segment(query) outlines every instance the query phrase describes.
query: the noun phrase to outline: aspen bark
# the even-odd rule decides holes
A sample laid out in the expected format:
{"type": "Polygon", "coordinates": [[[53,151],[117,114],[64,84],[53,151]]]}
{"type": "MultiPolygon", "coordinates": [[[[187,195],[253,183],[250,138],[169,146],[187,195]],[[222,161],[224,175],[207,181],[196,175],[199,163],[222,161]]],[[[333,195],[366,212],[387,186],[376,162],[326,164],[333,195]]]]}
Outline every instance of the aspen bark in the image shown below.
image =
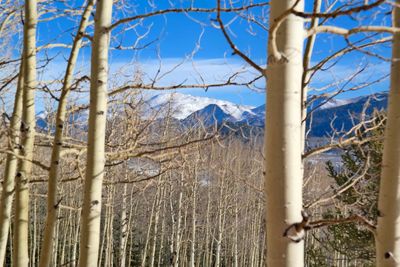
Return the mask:
{"type": "Polygon", "coordinates": [[[189,266],[191,267],[195,267],[196,239],[196,211],[197,185],[198,181],[197,180],[197,169],[195,165],[194,167],[193,174],[192,195],[192,208],[191,227],[190,248],[190,259],[189,266]]]}
{"type": "Polygon", "coordinates": [[[164,190],[162,182],[159,181],[158,186],[161,189],[158,189],[159,193],[157,194],[159,195],[157,199],[156,208],[154,218],[154,225],[152,243],[150,261],[149,267],[154,267],[156,255],[156,251],[158,235],[158,228],[160,213],[162,203],[164,196],[164,190]]]}
{"type": "MultiPolygon", "coordinates": [[[[4,266],[5,262],[5,258],[10,226],[12,203],[15,183],[14,178],[15,177],[18,163],[18,159],[12,154],[8,154],[7,157],[2,187],[2,193],[0,207],[0,265],[4,266]]],[[[9,137],[9,150],[16,154],[19,154],[19,135],[22,113],[23,91],[23,86],[24,82],[23,75],[23,57],[22,57],[17,87],[15,97],[14,108],[10,124],[9,137]]]]}
{"type": "Polygon", "coordinates": [[[175,235],[173,243],[174,251],[173,249],[174,255],[173,267],[178,267],[179,265],[180,256],[181,248],[181,237],[182,231],[181,227],[182,217],[182,205],[183,191],[182,193],[183,187],[183,175],[182,173],[180,174],[179,191],[178,198],[177,217],[175,218],[176,224],[174,224],[175,229],[175,235]]]}
{"type": "Polygon", "coordinates": [[[15,201],[14,235],[13,266],[22,267],[28,266],[29,262],[28,239],[29,209],[29,186],[28,181],[31,175],[33,152],[35,133],[35,112],[34,97],[36,85],[36,38],[37,16],[37,4],[36,0],[26,0],[25,5],[24,43],[23,61],[24,63],[24,72],[23,113],[21,127],[21,136],[22,142],[21,153],[24,158],[21,162],[18,172],[16,176],[15,201]]]}
{"type": "Polygon", "coordinates": [[[166,214],[166,188],[165,186],[164,192],[164,196],[162,200],[162,207],[161,220],[160,246],[158,254],[158,261],[157,265],[158,267],[163,266],[165,266],[164,261],[164,244],[165,228],[166,214]]]}
{"type": "MultiPolygon", "coordinates": [[[[31,211],[31,215],[33,212],[32,219],[32,235],[30,238],[31,245],[30,248],[30,266],[36,266],[36,260],[37,240],[37,222],[38,218],[37,213],[37,200],[35,197],[33,200],[33,211],[31,211]]],[[[33,194],[35,193],[34,191],[33,194]]]]}
{"type": "MultiPolygon", "coordinates": [[[[384,147],[382,163],[382,168],[378,206],[379,213],[377,229],[376,244],[377,255],[376,256],[378,267],[395,266],[400,266],[400,204],[399,200],[400,196],[400,113],[399,105],[400,101],[400,33],[395,33],[393,37],[392,50],[391,77],[391,84],[389,96],[387,119],[387,123],[385,132],[384,147]]],[[[393,8],[393,27],[400,27],[400,0],[397,0],[393,8]]]]}
{"type": "Polygon", "coordinates": [[[141,267],[145,267],[147,264],[146,265],[147,259],[147,252],[150,241],[151,235],[151,231],[153,223],[154,214],[159,196],[159,188],[157,188],[157,191],[152,204],[151,212],[147,229],[147,233],[145,242],[143,250],[142,258],[141,267]]]}
{"type": "MultiPolygon", "coordinates": [[[[123,189],[122,203],[121,207],[120,224],[121,226],[119,248],[119,255],[120,267],[125,267],[126,261],[126,252],[128,237],[128,228],[127,207],[127,186],[128,185],[124,184],[123,189]]],[[[124,176],[127,178],[127,175],[124,176]]]]}
{"type": "Polygon", "coordinates": [[[212,242],[211,243],[210,241],[211,229],[210,222],[211,202],[211,190],[208,185],[207,190],[207,203],[206,214],[205,237],[205,243],[204,248],[205,252],[204,257],[204,264],[207,266],[211,266],[212,260],[210,249],[213,247],[212,242]],[[211,244],[211,246],[210,247],[210,242],[211,244]]]}
{"type": "Polygon", "coordinates": [[[59,170],[60,158],[63,142],[63,130],[66,114],[67,100],[72,83],[74,71],[80,48],[82,44],[82,38],[88,24],[91,12],[95,3],[95,0],[90,0],[83,13],[77,34],[74,40],[73,45],[68,62],[61,95],[56,116],[56,124],[54,140],[52,149],[50,170],[49,174],[48,185],[47,214],[41,253],[39,265],[41,267],[45,267],[49,266],[51,262],[51,258],[53,254],[48,252],[53,251],[55,229],[57,217],[57,210],[59,206],[57,195],[57,183],[59,175],[59,170]]]}
{"type": "Polygon", "coordinates": [[[221,266],[221,251],[222,241],[224,228],[224,224],[225,210],[224,212],[225,204],[225,197],[226,192],[224,192],[224,188],[225,184],[224,185],[225,175],[225,170],[224,172],[220,178],[219,189],[218,210],[217,223],[218,221],[217,233],[216,238],[215,265],[217,267],[221,266]]]}
{"type": "MultiPolygon", "coordinates": [[[[266,163],[265,183],[266,203],[266,229],[267,247],[266,252],[267,266],[272,267],[300,267],[304,265],[304,242],[295,243],[284,237],[283,232],[289,225],[301,221],[302,197],[302,162],[301,155],[302,151],[301,138],[301,101],[302,64],[303,28],[303,19],[290,14],[278,29],[275,41],[279,50],[283,55],[282,59],[275,58],[270,43],[268,52],[267,89],[266,122],[265,147],[266,163]]],[[[270,24],[274,24],[276,18],[289,9],[297,2],[296,9],[301,12],[304,7],[304,1],[286,0],[273,0],[271,4],[270,24]]]]}
{"type": "Polygon", "coordinates": [[[77,262],[78,262],[77,254],[78,248],[79,237],[80,229],[80,216],[77,216],[77,224],[75,230],[73,242],[71,257],[71,267],[75,267],[77,262]]]}
{"type": "Polygon", "coordinates": [[[95,19],[95,30],[92,50],[91,73],[90,104],[89,119],[87,164],[84,191],[84,199],[82,211],[79,263],[81,267],[97,266],[99,250],[102,186],[104,174],[105,156],[105,134],[107,107],[108,56],[110,33],[108,28],[111,22],[113,0],[102,0],[97,4],[95,19]]]}

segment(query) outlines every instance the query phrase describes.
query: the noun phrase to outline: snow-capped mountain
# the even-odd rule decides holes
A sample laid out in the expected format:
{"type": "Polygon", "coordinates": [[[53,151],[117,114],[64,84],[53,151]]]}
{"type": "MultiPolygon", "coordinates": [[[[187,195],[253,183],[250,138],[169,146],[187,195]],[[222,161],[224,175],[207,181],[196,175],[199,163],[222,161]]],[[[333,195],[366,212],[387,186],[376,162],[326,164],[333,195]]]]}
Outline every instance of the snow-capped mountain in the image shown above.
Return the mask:
{"type": "MultiPolygon", "coordinates": [[[[265,104],[258,107],[247,106],[235,104],[228,101],[221,100],[204,97],[197,97],[185,94],[177,93],[165,93],[143,99],[143,106],[142,110],[144,119],[154,116],[150,114],[155,114],[157,118],[161,119],[169,115],[176,119],[176,123],[191,127],[200,124],[205,126],[209,126],[226,122],[230,124],[230,128],[239,127],[246,125],[250,127],[255,127],[262,131],[265,124],[265,104]]],[[[320,137],[332,132],[331,126],[344,131],[350,129],[354,123],[358,122],[360,113],[365,109],[367,117],[376,109],[381,110],[387,107],[388,94],[384,92],[365,96],[342,100],[336,100],[322,97],[315,99],[311,99],[309,114],[312,114],[312,123],[310,131],[310,136],[320,137]]],[[[83,130],[87,124],[88,111],[86,110],[72,116],[68,119],[83,130]]],[[[46,129],[50,118],[48,112],[42,111],[37,114],[37,124],[39,128],[46,129]]]]}
{"type": "Polygon", "coordinates": [[[49,119],[49,115],[47,111],[40,111],[40,112],[36,114],[36,123],[39,128],[43,129],[47,129],[47,127],[49,119]]]}
{"type": "Polygon", "coordinates": [[[382,93],[375,93],[375,94],[348,99],[348,103],[343,105],[334,106],[330,108],[317,109],[312,114],[312,124],[310,134],[312,136],[323,136],[332,132],[332,125],[337,130],[347,131],[356,123],[360,122],[360,115],[365,109],[365,114],[367,117],[372,115],[374,110],[382,110],[386,109],[388,101],[388,95],[387,91],[382,93]]]}
{"type": "Polygon", "coordinates": [[[203,109],[210,105],[216,105],[225,113],[230,115],[234,120],[239,121],[243,119],[244,113],[248,113],[253,114],[252,110],[254,107],[250,106],[240,105],[227,101],[205,97],[200,97],[179,93],[166,93],[157,95],[145,100],[145,108],[146,112],[159,112],[158,117],[162,117],[169,114],[176,119],[182,120],[188,117],[195,112],[203,109]]]}
{"type": "Polygon", "coordinates": [[[322,109],[327,109],[334,108],[357,102],[358,101],[364,98],[364,96],[354,98],[342,99],[337,99],[333,97],[335,96],[323,96],[313,95],[308,98],[308,104],[309,110],[322,109]]]}
{"type": "Polygon", "coordinates": [[[264,104],[260,106],[252,109],[251,112],[245,112],[242,121],[244,123],[246,123],[253,126],[257,126],[261,127],[264,126],[265,120],[265,104],[264,104]]]}
{"type": "MultiPolygon", "coordinates": [[[[40,129],[45,130],[49,130],[49,125],[52,125],[52,123],[55,123],[56,110],[53,114],[45,110],[41,110],[43,111],[39,111],[36,115],[36,126],[40,129]]],[[[79,127],[82,129],[86,129],[88,124],[89,111],[87,110],[83,110],[69,115],[69,121],[72,125],[73,122],[74,127],[79,127]]]]}
{"type": "Polygon", "coordinates": [[[200,123],[206,126],[210,126],[224,122],[234,122],[238,121],[237,119],[233,117],[233,116],[222,109],[219,105],[215,104],[209,104],[209,105],[200,110],[194,112],[188,116],[182,121],[184,125],[189,126],[194,126],[200,124],[200,123]]]}

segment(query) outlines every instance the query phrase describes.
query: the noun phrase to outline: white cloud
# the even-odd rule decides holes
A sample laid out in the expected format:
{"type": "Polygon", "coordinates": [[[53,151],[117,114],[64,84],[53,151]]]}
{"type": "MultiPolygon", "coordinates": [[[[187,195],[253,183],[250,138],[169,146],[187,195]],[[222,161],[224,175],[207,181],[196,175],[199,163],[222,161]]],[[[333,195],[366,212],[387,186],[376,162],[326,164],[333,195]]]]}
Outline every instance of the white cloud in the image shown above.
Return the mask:
{"type": "MultiPolygon", "coordinates": [[[[139,72],[144,83],[150,83],[156,78],[155,86],[167,86],[183,84],[206,84],[225,83],[232,75],[237,74],[230,80],[240,83],[246,82],[258,76],[258,73],[250,67],[239,60],[222,58],[204,59],[194,59],[166,58],[158,60],[147,60],[140,62],[132,62],[110,59],[110,69],[109,74],[110,88],[126,84],[135,81],[135,75],[139,72]]],[[[62,80],[66,66],[66,60],[54,60],[38,75],[38,79],[53,89],[59,90],[62,87],[60,83],[49,84],[53,80],[62,80]]],[[[245,91],[250,90],[245,87],[235,86],[233,87],[220,87],[209,89],[213,92],[209,95],[210,97],[223,98],[239,103],[243,103],[243,95],[245,91]],[[235,97],[239,100],[234,101],[235,97]]],[[[90,65],[88,59],[83,57],[77,62],[76,72],[80,75],[90,75],[90,65]]],[[[197,89],[183,89],[182,92],[187,93],[202,94],[207,95],[202,88],[197,89]]],[[[45,102],[44,98],[45,94],[38,94],[37,101],[39,106],[38,110],[41,110],[45,102]]],[[[81,103],[88,101],[88,94],[79,94],[77,97],[81,103]]],[[[264,79],[261,79],[256,85],[260,88],[264,88],[264,79]]],[[[149,94],[155,94],[160,93],[158,90],[149,94]]],[[[246,104],[250,104],[248,100],[246,104]]]]}

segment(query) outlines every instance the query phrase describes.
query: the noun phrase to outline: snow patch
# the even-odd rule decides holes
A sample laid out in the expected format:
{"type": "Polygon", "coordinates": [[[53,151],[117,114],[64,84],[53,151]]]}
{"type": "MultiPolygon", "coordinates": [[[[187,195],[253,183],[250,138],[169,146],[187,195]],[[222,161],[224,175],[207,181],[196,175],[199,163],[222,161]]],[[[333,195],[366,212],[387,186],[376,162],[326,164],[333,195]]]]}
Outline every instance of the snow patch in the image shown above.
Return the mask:
{"type": "Polygon", "coordinates": [[[195,112],[205,108],[206,107],[211,104],[218,105],[225,113],[230,115],[237,120],[242,120],[245,112],[253,114],[255,113],[251,110],[255,107],[250,106],[242,105],[235,104],[231,102],[223,100],[214,99],[206,97],[198,97],[186,94],[178,93],[165,93],[154,96],[147,100],[145,100],[145,105],[148,112],[160,112],[157,117],[166,117],[169,113],[173,117],[177,119],[182,120],[186,118],[195,112]]]}

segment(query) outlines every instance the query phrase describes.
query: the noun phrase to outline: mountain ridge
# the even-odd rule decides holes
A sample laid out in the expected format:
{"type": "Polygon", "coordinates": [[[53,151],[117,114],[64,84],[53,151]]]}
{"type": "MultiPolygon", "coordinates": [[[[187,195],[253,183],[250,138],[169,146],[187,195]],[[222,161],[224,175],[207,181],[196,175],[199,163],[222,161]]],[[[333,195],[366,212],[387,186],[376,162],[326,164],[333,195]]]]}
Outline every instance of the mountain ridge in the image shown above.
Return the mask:
{"type": "MultiPolygon", "coordinates": [[[[165,93],[149,97],[143,100],[144,108],[143,114],[147,114],[146,116],[151,117],[149,114],[156,112],[156,118],[161,119],[169,115],[187,127],[193,127],[201,123],[205,126],[219,125],[226,123],[239,126],[247,125],[253,127],[264,128],[265,122],[265,104],[256,107],[236,104],[225,100],[194,96],[180,93],[165,93]]],[[[345,131],[350,129],[354,124],[360,121],[359,115],[365,110],[365,115],[370,116],[375,109],[381,110],[386,109],[388,96],[386,92],[369,95],[346,99],[332,99],[328,97],[313,96],[309,98],[308,118],[307,127],[310,133],[310,136],[321,137],[328,135],[333,132],[332,126],[337,130],[345,131]]],[[[37,114],[37,122],[39,128],[47,129],[47,119],[48,113],[42,111],[37,114]]],[[[87,120],[87,113],[83,118],[77,117],[69,120],[82,122],[87,120]]]]}

